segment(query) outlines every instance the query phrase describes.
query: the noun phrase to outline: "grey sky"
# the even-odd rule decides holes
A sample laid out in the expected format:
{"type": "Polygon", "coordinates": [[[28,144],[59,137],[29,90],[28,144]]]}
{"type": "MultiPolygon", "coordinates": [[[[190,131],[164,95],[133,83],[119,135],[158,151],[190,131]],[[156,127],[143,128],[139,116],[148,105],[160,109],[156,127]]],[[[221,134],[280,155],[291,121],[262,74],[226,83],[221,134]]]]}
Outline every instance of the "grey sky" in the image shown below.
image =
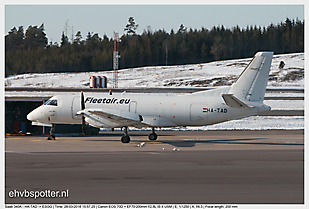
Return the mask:
{"type": "Polygon", "coordinates": [[[39,26],[44,22],[46,35],[47,33],[48,42],[52,41],[60,43],[61,34],[65,29],[66,22],[68,21],[67,33],[70,40],[72,36],[72,25],[74,37],[78,30],[82,32],[83,39],[85,39],[88,32],[98,33],[101,38],[105,33],[108,37],[112,37],[113,31],[118,31],[120,35],[124,33],[124,28],[127,23],[130,16],[133,16],[137,24],[140,24],[136,33],[140,34],[149,26],[155,31],[160,29],[164,29],[169,33],[173,28],[176,32],[182,23],[188,28],[199,29],[203,27],[210,29],[214,26],[223,25],[230,28],[237,25],[244,29],[248,25],[268,26],[270,23],[277,24],[284,21],[287,18],[304,20],[304,5],[23,5],[25,6],[5,4],[5,35],[14,27],[23,26],[25,32],[29,25],[39,26]]]}

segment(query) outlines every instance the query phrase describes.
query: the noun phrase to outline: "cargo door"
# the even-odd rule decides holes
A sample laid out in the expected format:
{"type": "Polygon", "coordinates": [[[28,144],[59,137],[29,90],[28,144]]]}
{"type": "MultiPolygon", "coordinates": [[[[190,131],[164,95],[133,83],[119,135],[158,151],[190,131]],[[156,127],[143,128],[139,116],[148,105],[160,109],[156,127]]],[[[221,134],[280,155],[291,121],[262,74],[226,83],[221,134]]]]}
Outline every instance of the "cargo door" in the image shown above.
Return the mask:
{"type": "Polygon", "coordinates": [[[208,116],[207,111],[203,111],[209,106],[206,104],[191,104],[190,107],[190,120],[193,121],[202,121],[204,122],[208,120],[208,116]]]}

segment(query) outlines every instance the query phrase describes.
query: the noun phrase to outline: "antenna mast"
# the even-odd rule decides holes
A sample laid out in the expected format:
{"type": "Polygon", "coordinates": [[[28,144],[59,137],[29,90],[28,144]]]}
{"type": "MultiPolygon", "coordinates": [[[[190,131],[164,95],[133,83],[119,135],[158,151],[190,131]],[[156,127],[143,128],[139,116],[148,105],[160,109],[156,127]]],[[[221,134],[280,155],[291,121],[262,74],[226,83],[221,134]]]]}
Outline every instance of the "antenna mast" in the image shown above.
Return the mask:
{"type": "Polygon", "coordinates": [[[72,27],[72,41],[71,39],[72,43],[73,44],[74,39],[73,26],[72,27]]]}
{"type": "Polygon", "coordinates": [[[113,71],[114,69],[113,78],[113,86],[114,88],[118,88],[118,69],[119,65],[118,60],[120,57],[120,55],[118,53],[118,43],[120,42],[119,39],[119,33],[114,32],[113,50],[113,71]]]}

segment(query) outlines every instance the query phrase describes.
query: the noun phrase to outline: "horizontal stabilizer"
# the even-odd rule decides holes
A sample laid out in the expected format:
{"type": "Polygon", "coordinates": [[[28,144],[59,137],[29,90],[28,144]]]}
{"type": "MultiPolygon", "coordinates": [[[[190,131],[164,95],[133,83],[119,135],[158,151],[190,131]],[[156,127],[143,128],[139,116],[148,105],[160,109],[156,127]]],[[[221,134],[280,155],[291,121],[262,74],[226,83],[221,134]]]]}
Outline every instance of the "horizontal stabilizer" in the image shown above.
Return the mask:
{"type": "Polygon", "coordinates": [[[231,94],[222,94],[222,98],[223,98],[227,106],[231,107],[240,108],[253,108],[253,106],[250,106],[245,103],[237,98],[235,95],[231,94]]]}

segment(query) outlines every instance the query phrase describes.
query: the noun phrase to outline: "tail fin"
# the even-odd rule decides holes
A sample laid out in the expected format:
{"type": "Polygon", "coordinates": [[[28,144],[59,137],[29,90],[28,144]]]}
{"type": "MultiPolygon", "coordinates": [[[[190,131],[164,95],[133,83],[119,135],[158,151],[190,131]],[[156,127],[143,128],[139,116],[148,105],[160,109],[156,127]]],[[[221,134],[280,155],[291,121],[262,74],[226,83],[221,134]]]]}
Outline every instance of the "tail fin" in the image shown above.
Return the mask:
{"type": "Polygon", "coordinates": [[[270,70],[273,52],[258,52],[252,60],[241,74],[237,80],[232,86],[228,93],[234,95],[238,98],[242,100],[253,101],[263,101],[265,93],[270,70]]]}

